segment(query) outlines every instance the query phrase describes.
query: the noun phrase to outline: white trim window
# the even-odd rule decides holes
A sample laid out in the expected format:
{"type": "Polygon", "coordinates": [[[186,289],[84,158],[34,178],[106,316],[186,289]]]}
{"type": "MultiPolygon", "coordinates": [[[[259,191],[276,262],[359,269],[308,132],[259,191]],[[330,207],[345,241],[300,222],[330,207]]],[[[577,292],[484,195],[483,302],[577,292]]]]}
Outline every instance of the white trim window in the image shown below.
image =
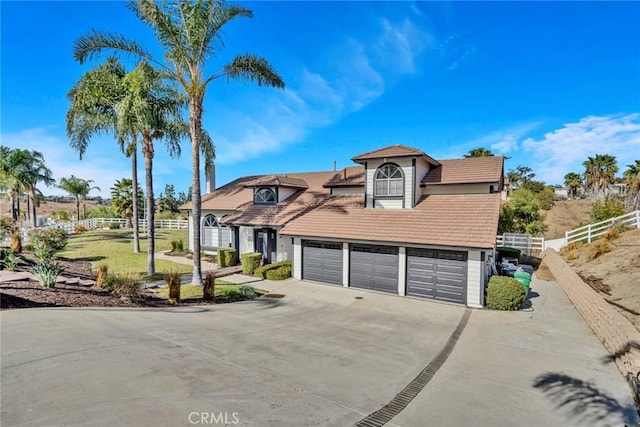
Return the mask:
{"type": "Polygon", "coordinates": [[[208,214],[203,218],[202,227],[202,246],[207,247],[218,247],[219,243],[219,223],[216,217],[212,214],[208,214]]]}
{"type": "Polygon", "coordinates": [[[401,168],[396,165],[390,164],[384,164],[376,172],[374,179],[375,189],[375,196],[392,196],[394,197],[403,196],[404,192],[404,183],[403,174],[401,168]]]}
{"type": "Polygon", "coordinates": [[[276,194],[272,189],[268,188],[261,188],[256,190],[254,197],[254,202],[257,204],[276,204],[276,194]]]}

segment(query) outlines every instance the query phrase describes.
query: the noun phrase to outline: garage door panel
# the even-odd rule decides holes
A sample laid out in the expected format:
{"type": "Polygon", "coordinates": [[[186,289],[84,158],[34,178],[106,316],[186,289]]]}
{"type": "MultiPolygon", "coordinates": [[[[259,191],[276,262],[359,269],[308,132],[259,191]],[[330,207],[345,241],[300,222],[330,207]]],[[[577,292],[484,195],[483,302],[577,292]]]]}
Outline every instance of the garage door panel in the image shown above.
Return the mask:
{"type": "Polygon", "coordinates": [[[447,251],[410,248],[407,252],[407,295],[415,296],[449,302],[466,303],[466,285],[467,257],[466,253],[457,251],[447,251]]]}
{"type": "Polygon", "coordinates": [[[312,241],[303,241],[303,262],[302,266],[303,272],[303,279],[335,284],[342,284],[342,274],[343,264],[342,247],[341,243],[312,241]]]}
{"type": "Polygon", "coordinates": [[[397,293],[398,267],[398,248],[381,246],[367,245],[352,245],[351,249],[350,278],[350,286],[357,288],[376,290],[386,292],[397,293]]]}

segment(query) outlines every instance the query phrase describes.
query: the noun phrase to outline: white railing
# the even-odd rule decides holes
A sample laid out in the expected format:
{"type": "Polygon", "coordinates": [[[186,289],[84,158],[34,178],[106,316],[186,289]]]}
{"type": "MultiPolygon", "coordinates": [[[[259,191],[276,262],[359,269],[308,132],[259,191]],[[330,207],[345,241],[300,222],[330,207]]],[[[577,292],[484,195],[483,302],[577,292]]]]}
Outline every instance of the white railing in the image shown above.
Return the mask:
{"type": "MultiPolygon", "coordinates": [[[[65,223],[54,223],[45,225],[44,228],[59,228],[64,230],[68,233],[73,233],[78,226],[83,226],[88,229],[93,229],[107,227],[111,224],[118,224],[122,227],[127,223],[126,219],[120,218],[91,218],[78,221],[73,221],[65,223]]],[[[168,219],[157,219],[154,222],[156,228],[163,229],[188,229],[188,220],[168,219]]],[[[138,223],[141,228],[146,228],[148,222],[144,219],[140,219],[138,223]]],[[[26,234],[30,228],[28,227],[23,227],[23,233],[26,234]]]]}
{"type": "Polygon", "coordinates": [[[526,255],[530,255],[534,252],[542,252],[545,248],[545,241],[543,237],[534,237],[528,234],[505,233],[501,236],[496,236],[496,245],[499,247],[511,247],[519,249],[526,255]]]}
{"type": "Polygon", "coordinates": [[[640,210],[636,210],[636,211],[620,216],[596,223],[587,225],[567,232],[565,233],[566,243],[570,243],[585,240],[589,243],[605,233],[610,228],[619,225],[629,226],[631,227],[640,228],[640,210]]]}

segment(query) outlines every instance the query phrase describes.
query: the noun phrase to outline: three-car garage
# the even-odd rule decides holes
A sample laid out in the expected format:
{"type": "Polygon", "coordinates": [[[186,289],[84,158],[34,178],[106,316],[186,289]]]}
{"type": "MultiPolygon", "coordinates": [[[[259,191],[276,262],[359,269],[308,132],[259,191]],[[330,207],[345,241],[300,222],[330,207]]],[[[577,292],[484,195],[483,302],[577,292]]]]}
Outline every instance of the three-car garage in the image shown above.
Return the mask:
{"type": "Polygon", "coordinates": [[[468,252],[458,251],[427,248],[408,248],[401,252],[399,247],[393,246],[352,243],[348,245],[348,257],[343,255],[343,243],[337,242],[302,240],[302,279],[332,284],[343,285],[344,270],[348,269],[348,285],[354,288],[371,290],[395,294],[404,293],[408,296],[462,304],[467,303],[467,272],[468,252]],[[404,292],[399,289],[399,281],[403,282],[404,292]]]}

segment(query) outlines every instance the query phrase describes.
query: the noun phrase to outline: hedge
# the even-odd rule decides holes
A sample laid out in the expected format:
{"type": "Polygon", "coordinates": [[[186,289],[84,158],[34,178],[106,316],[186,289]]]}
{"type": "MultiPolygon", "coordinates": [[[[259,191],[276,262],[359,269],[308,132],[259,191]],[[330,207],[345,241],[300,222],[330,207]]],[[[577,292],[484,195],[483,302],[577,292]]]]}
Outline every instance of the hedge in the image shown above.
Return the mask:
{"type": "Polygon", "coordinates": [[[269,270],[265,272],[265,276],[267,280],[283,280],[291,277],[291,266],[284,265],[277,268],[269,270]]]}
{"type": "Polygon", "coordinates": [[[256,269],[253,276],[264,279],[266,278],[270,280],[283,280],[281,279],[269,279],[266,274],[272,270],[278,269],[282,267],[289,267],[289,278],[291,273],[291,261],[287,260],[274,263],[265,265],[256,269]]]}
{"type": "Polygon", "coordinates": [[[489,281],[487,296],[487,307],[491,309],[502,310],[507,310],[514,311],[519,309],[526,300],[526,293],[523,285],[517,280],[513,278],[504,276],[492,276],[489,281]]]}
{"type": "Polygon", "coordinates": [[[225,254],[228,249],[218,249],[217,252],[217,261],[219,268],[223,268],[228,266],[226,263],[226,258],[225,254]]]}
{"type": "Polygon", "coordinates": [[[258,252],[252,253],[246,253],[241,255],[241,261],[243,269],[242,272],[246,275],[252,275],[255,271],[260,265],[262,261],[262,254],[258,252]]]}
{"type": "Polygon", "coordinates": [[[237,250],[232,248],[224,250],[224,262],[227,267],[229,267],[237,265],[237,250]]]}

